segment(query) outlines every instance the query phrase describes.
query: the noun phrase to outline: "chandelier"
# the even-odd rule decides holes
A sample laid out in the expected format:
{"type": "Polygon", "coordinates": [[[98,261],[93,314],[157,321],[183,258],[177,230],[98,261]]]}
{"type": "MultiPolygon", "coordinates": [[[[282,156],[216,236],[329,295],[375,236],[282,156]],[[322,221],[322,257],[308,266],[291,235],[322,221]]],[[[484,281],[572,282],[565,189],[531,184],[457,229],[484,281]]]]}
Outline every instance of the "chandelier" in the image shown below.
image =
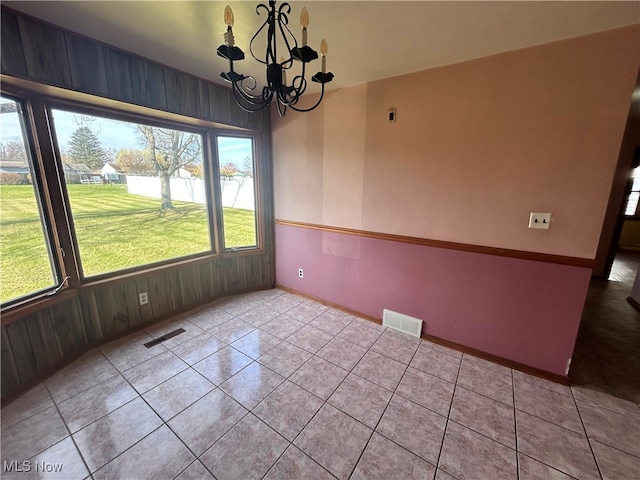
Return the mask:
{"type": "Polygon", "coordinates": [[[275,99],[280,116],[284,116],[288,107],[301,112],[311,111],[319,105],[323,98],[326,83],[331,82],[334,76],[331,72],[326,72],[326,55],[328,50],[326,42],[323,38],[320,47],[322,69],[311,77],[311,81],[321,84],[320,97],[314,105],[308,108],[301,108],[296,106],[301,97],[306,91],[308,84],[306,77],[306,65],[319,57],[318,53],[307,45],[307,28],[309,24],[309,15],[307,9],[303,7],[300,16],[300,24],[302,28],[302,40],[300,46],[288,26],[288,15],[292,12],[289,3],[282,3],[276,10],[276,1],[269,1],[269,6],[258,3],[255,14],[260,15],[262,10],[268,14],[266,20],[250,40],[249,50],[253,58],[266,66],[266,83],[261,93],[255,92],[257,85],[255,78],[238,73],[234,68],[234,62],[244,59],[246,54],[235,44],[232,28],[234,21],[233,12],[227,5],[224,12],[224,21],[228,28],[224,36],[224,42],[217,50],[217,54],[229,61],[229,72],[221,72],[221,77],[231,83],[234,97],[239,107],[248,112],[253,112],[263,109],[275,99]],[[266,29],[266,51],[261,58],[254,53],[254,41],[266,29]],[[291,83],[287,84],[287,71],[293,67],[294,61],[301,63],[301,73],[291,78],[291,83]],[[281,38],[280,43],[286,49],[278,60],[277,37],[281,38]]]}

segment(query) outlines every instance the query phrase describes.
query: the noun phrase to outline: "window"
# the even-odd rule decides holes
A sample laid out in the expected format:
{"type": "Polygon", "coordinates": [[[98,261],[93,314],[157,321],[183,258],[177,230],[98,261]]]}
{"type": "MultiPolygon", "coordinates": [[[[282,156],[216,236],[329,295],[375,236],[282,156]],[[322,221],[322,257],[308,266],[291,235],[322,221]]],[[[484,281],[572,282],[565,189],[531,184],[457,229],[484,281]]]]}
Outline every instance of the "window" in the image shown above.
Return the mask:
{"type": "Polygon", "coordinates": [[[256,223],[256,211],[254,173],[254,161],[253,140],[250,138],[219,136],[217,138],[218,157],[220,168],[220,178],[223,215],[224,242],[225,248],[231,249],[257,246],[256,223]]]}
{"type": "Polygon", "coordinates": [[[83,275],[88,277],[205,252],[213,250],[207,204],[208,195],[204,180],[203,137],[200,133],[139,123],[135,123],[58,109],[52,111],[58,147],[61,157],[77,246],[83,275]]]}
{"type": "Polygon", "coordinates": [[[49,230],[42,204],[41,191],[33,160],[21,103],[3,96],[0,100],[0,266],[1,270],[0,295],[3,304],[21,297],[33,295],[43,290],[53,288],[59,281],[55,259],[51,252],[49,230]]]}
{"type": "Polygon", "coordinates": [[[640,201],[640,167],[633,168],[632,175],[633,182],[632,185],[631,190],[627,198],[627,201],[625,209],[625,216],[637,216],[638,205],[640,201]]]}
{"type": "Polygon", "coordinates": [[[67,287],[72,295],[78,288],[103,280],[120,282],[122,277],[193,260],[200,262],[224,249],[230,256],[236,251],[258,251],[261,217],[257,203],[256,140],[252,134],[189,118],[113,101],[94,100],[88,95],[70,95],[66,92],[48,90],[46,96],[25,86],[4,83],[0,106],[0,302],[3,312],[19,311],[26,302],[44,298],[67,287]]]}

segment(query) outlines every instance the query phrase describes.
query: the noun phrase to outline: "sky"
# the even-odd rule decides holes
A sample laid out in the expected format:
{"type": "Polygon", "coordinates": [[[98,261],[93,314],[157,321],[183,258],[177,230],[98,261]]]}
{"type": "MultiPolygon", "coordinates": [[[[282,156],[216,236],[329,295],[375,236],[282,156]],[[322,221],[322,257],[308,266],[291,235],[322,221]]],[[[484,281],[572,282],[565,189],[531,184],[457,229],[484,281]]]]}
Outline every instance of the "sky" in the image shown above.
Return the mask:
{"type": "MultiPolygon", "coordinates": [[[[89,127],[98,137],[103,148],[118,150],[124,148],[133,148],[137,149],[144,148],[144,144],[140,143],[135,124],[126,122],[97,117],[87,117],[96,119],[89,123],[89,127]]],[[[252,139],[227,137],[219,137],[218,145],[220,154],[219,164],[223,165],[230,162],[242,167],[247,156],[252,157],[252,139]]],[[[73,132],[78,128],[80,116],[71,112],[60,110],[53,110],[54,124],[60,148],[64,151],[68,149],[68,142],[73,132]]],[[[0,114],[0,143],[21,139],[22,135],[17,112],[0,114]]],[[[6,102],[3,97],[2,103],[6,102]]]]}

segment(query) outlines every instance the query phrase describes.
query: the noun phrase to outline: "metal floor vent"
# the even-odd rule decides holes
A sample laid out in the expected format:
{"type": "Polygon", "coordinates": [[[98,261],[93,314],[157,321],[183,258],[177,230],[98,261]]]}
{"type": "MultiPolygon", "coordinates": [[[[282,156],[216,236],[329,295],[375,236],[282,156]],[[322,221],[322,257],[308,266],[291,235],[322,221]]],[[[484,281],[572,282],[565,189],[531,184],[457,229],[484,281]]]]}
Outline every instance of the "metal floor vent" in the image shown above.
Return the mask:
{"type": "Polygon", "coordinates": [[[420,338],[421,336],[422,325],[423,321],[419,319],[403,314],[385,309],[383,311],[383,325],[389,328],[420,338]]]}
{"type": "Polygon", "coordinates": [[[147,348],[150,348],[167,340],[180,334],[185,332],[184,328],[179,328],[153,340],[146,343],[143,345],[147,348]]]}

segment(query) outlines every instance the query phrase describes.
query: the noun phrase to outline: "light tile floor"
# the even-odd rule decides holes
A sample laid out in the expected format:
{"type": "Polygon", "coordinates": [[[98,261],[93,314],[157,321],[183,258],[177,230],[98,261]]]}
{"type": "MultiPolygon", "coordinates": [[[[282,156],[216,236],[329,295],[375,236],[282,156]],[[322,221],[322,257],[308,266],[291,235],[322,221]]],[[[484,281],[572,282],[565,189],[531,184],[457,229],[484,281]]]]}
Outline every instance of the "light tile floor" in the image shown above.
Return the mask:
{"type": "Polygon", "coordinates": [[[164,322],[94,350],[2,409],[2,444],[3,478],[186,479],[434,479],[640,479],[640,405],[584,388],[559,385],[425,341],[414,338],[277,289],[235,297],[164,322]],[[181,326],[186,332],[147,350],[142,344],[181,326]]]}

